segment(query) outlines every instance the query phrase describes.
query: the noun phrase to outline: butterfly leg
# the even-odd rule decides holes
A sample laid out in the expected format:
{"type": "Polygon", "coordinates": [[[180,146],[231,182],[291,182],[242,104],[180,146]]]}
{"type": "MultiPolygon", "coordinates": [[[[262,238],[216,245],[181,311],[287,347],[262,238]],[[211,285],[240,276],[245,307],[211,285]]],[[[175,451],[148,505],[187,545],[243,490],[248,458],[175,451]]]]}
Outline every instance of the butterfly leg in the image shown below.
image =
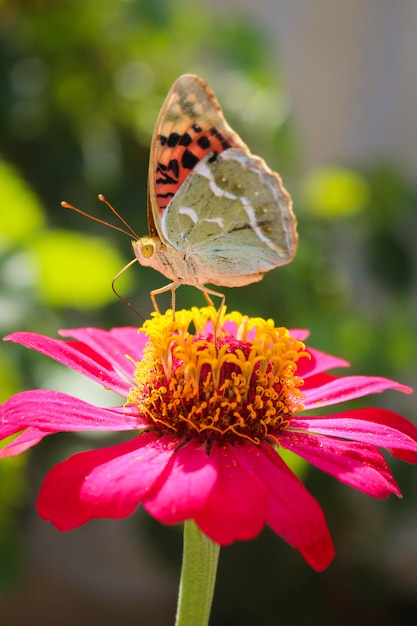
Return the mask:
{"type": "Polygon", "coordinates": [[[217,312],[216,320],[214,326],[214,333],[213,331],[215,342],[217,337],[222,313],[225,305],[225,295],[220,292],[215,291],[205,287],[201,289],[207,301],[210,306],[214,306],[214,305],[210,297],[211,296],[219,297],[221,300],[221,302],[217,312]]]}
{"type": "Polygon", "coordinates": [[[172,295],[171,298],[171,305],[174,316],[175,314],[175,306],[176,302],[175,297],[175,293],[181,282],[175,281],[161,288],[154,290],[150,292],[150,296],[152,301],[152,303],[156,312],[160,313],[160,310],[156,301],[156,296],[157,296],[170,290],[172,295]]]}
{"type": "Polygon", "coordinates": [[[203,294],[207,301],[210,306],[214,306],[212,299],[209,297],[212,296],[219,297],[221,301],[220,308],[219,306],[218,313],[219,318],[220,316],[223,308],[225,304],[225,296],[223,293],[212,290],[205,287],[204,288],[200,287],[199,287],[203,293],[203,294]]]}
{"type": "Polygon", "coordinates": [[[209,306],[214,306],[214,304],[207,291],[206,290],[202,290],[204,296],[209,306]]]}

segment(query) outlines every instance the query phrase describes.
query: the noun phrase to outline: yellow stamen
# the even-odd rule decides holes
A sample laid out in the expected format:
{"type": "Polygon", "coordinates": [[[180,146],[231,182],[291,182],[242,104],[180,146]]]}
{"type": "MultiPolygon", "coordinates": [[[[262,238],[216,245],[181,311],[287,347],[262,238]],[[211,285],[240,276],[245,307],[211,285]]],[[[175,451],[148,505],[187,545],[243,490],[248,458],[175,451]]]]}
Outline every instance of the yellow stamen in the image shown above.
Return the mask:
{"type": "Polygon", "coordinates": [[[148,416],[150,423],[162,432],[172,431],[185,438],[195,437],[203,441],[236,441],[243,438],[258,443],[267,437],[273,437],[288,426],[291,416],[302,407],[302,396],[299,388],[303,381],[295,375],[298,359],[306,354],[303,343],[293,338],[286,328],[276,328],[273,321],[246,317],[237,312],[223,313],[220,320],[214,306],[206,308],[177,311],[174,318],[170,310],[164,314],[154,313],[152,319],[145,322],[143,328],[149,339],[141,361],[136,363],[134,384],[129,393],[128,404],[136,405],[140,413],[148,416]],[[213,330],[216,324],[216,338],[213,340],[213,330]]]}

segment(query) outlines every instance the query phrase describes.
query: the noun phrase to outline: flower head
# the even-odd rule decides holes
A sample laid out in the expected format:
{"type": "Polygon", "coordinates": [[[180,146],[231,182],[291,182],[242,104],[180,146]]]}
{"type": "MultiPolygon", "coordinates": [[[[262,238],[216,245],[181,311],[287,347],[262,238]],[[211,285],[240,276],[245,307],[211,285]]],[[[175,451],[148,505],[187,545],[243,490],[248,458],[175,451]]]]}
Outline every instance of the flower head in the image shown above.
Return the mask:
{"type": "Polygon", "coordinates": [[[384,378],[360,376],[335,377],[326,373],[331,368],[348,366],[346,362],[303,345],[307,332],[276,328],[272,320],[245,317],[238,313],[224,314],[218,324],[216,311],[211,307],[200,309],[155,315],[138,331],[133,328],[117,328],[107,331],[89,328],[60,332],[74,341],[57,340],[29,333],[15,333],[7,338],[43,353],[80,372],[126,398],[123,406],[100,408],[63,393],[43,390],[21,392],[2,405],[0,437],[16,436],[2,449],[2,456],[18,454],[40,441],[44,436],[61,431],[101,430],[133,432],[130,440],[115,446],[79,453],[52,468],[41,487],[37,505],[39,514],[62,530],[70,530],[96,517],[120,518],[130,515],[140,504],[159,521],[171,525],[191,518],[207,536],[221,545],[255,537],[266,524],[300,552],[311,566],[317,570],[326,568],[335,554],[321,507],[280,457],[280,448],[289,449],[345,483],[379,499],[400,491],[378,447],[384,447],[400,458],[417,464],[417,428],[398,414],[382,409],[359,409],[323,416],[301,416],[304,409],[309,411],[389,389],[410,392],[409,388],[384,378]]]}
{"type": "Polygon", "coordinates": [[[168,318],[155,317],[152,321],[145,323],[144,328],[150,340],[145,349],[143,357],[136,365],[135,384],[128,395],[128,404],[136,405],[141,414],[145,413],[161,433],[173,433],[186,439],[192,438],[207,444],[241,443],[245,439],[258,444],[289,426],[289,417],[302,407],[300,386],[302,382],[295,374],[299,357],[303,355],[303,344],[292,337],[286,328],[274,328],[273,323],[258,319],[250,320],[236,313],[228,317],[235,322],[235,333],[223,330],[213,342],[213,334],[207,334],[206,328],[211,309],[195,310],[188,312],[182,311],[175,324],[168,318]],[[195,334],[188,333],[191,321],[195,327],[195,334]]]}

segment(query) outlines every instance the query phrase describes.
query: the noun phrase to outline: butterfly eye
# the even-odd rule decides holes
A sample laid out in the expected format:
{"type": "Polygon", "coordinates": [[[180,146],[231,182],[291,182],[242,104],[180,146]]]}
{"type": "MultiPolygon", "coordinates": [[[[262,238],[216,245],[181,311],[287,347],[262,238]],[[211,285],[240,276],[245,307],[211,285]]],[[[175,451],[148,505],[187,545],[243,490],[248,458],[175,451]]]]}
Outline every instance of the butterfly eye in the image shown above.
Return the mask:
{"type": "Polygon", "coordinates": [[[153,243],[147,243],[142,245],[141,252],[143,256],[143,257],[148,258],[152,257],[155,249],[153,243]]]}

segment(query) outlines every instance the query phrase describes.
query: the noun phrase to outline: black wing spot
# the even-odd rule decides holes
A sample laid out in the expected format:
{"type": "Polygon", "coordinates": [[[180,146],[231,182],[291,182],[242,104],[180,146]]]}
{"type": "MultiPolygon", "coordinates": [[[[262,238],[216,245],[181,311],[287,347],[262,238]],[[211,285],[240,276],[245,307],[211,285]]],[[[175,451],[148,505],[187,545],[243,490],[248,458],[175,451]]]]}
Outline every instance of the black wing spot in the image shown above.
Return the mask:
{"type": "Polygon", "coordinates": [[[198,133],[202,132],[202,128],[197,124],[194,124],[192,127],[193,130],[197,133],[198,133]]]}
{"type": "Polygon", "coordinates": [[[176,184],[178,181],[167,173],[168,167],[162,163],[158,163],[156,170],[156,175],[157,175],[155,183],[158,184],[176,184]],[[157,176],[160,175],[160,177],[157,176]]]}
{"type": "Polygon", "coordinates": [[[161,145],[162,146],[164,146],[167,142],[167,137],[163,135],[159,135],[158,138],[161,145]]]}
{"type": "Polygon", "coordinates": [[[179,174],[179,164],[177,159],[171,159],[169,163],[167,169],[172,172],[175,177],[178,178],[179,174]]]}
{"type": "Polygon", "coordinates": [[[213,151],[213,152],[209,159],[208,160],[209,163],[212,163],[217,160],[218,154],[216,151],[213,151]]]}
{"type": "Polygon", "coordinates": [[[203,149],[206,150],[210,148],[211,147],[211,143],[209,139],[205,136],[203,135],[197,140],[197,144],[203,149]]]}
{"type": "Polygon", "coordinates": [[[224,150],[231,148],[231,145],[215,127],[214,127],[210,129],[210,131],[211,135],[217,138],[219,142],[220,142],[223,149],[224,150]]]}
{"type": "Polygon", "coordinates": [[[178,181],[175,179],[166,175],[167,174],[163,174],[163,178],[159,178],[157,177],[155,181],[155,184],[160,184],[165,185],[165,184],[169,185],[173,185],[177,184],[178,181]]]}
{"type": "Polygon", "coordinates": [[[176,194],[172,192],[168,192],[164,194],[160,193],[157,194],[157,197],[162,198],[171,198],[176,194]]]}
{"type": "Polygon", "coordinates": [[[199,158],[192,153],[191,151],[187,150],[185,150],[182,156],[181,161],[181,165],[186,169],[192,170],[199,161],[199,158]]]}
{"type": "Polygon", "coordinates": [[[170,147],[175,147],[178,143],[181,137],[182,136],[177,133],[171,133],[168,138],[167,141],[167,145],[170,147]]]}
{"type": "Polygon", "coordinates": [[[178,144],[184,146],[188,146],[193,141],[192,138],[189,133],[184,133],[180,138],[178,144]]]}
{"type": "Polygon", "coordinates": [[[214,127],[210,129],[210,131],[211,135],[215,136],[220,142],[224,141],[224,138],[222,134],[214,127]]]}

